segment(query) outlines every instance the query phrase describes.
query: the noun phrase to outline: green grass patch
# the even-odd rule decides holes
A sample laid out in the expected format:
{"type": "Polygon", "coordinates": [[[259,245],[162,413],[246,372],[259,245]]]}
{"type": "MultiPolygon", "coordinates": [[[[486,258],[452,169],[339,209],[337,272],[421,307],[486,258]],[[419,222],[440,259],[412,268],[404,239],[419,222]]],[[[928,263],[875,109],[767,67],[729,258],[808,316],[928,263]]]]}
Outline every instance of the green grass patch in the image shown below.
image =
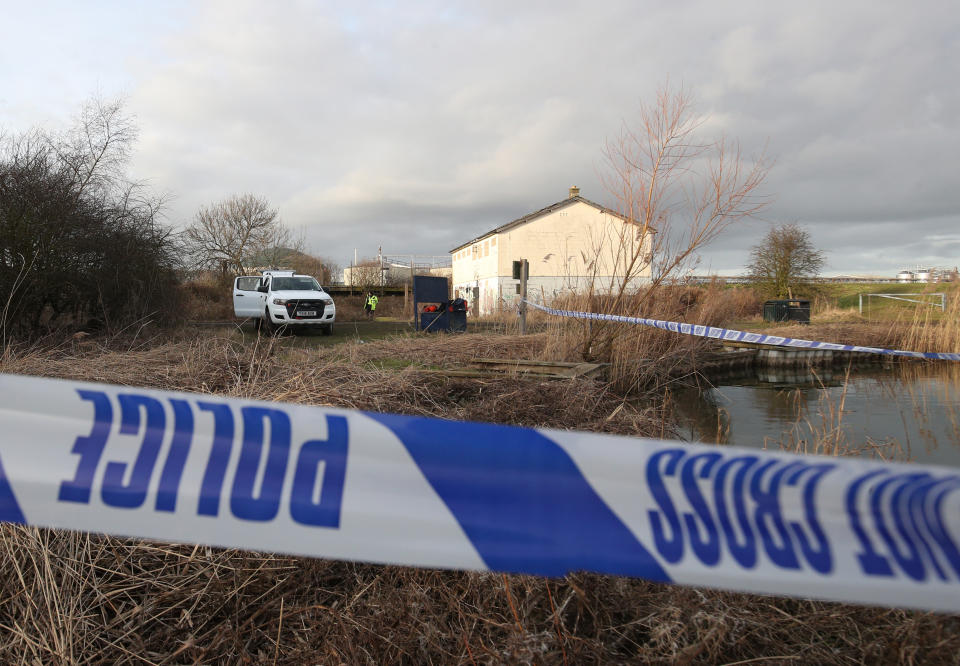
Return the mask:
{"type": "MultiPolygon", "coordinates": [[[[859,284],[853,283],[829,285],[829,295],[835,299],[839,308],[858,308],[860,295],[864,295],[864,299],[866,303],[866,294],[930,294],[947,292],[950,287],[949,283],[928,284],[859,284]]],[[[871,305],[875,303],[900,304],[912,307],[912,304],[890,300],[873,298],[871,305]]]]}
{"type": "Polygon", "coordinates": [[[366,361],[362,365],[373,369],[388,370],[402,370],[415,365],[420,367],[421,364],[413,360],[397,358],[379,358],[366,361]]]}

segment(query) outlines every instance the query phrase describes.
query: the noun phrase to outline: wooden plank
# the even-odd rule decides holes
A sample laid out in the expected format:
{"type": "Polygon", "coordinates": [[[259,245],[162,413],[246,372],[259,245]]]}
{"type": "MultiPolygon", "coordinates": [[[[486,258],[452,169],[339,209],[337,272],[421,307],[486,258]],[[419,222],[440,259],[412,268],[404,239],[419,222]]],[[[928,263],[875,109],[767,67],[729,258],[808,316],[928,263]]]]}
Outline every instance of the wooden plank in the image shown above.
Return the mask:
{"type": "Polygon", "coordinates": [[[484,365],[501,365],[515,367],[523,366],[530,367],[541,367],[570,368],[582,365],[582,362],[570,362],[548,361],[521,359],[474,359],[469,363],[484,365]]]}
{"type": "Polygon", "coordinates": [[[535,379],[554,379],[593,378],[599,376],[608,365],[598,363],[537,361],[522,359],[476,359],[468,363],[470,367],[431,371],[453,377],[482,377],[489,378],[506,376],[535,379]]]}

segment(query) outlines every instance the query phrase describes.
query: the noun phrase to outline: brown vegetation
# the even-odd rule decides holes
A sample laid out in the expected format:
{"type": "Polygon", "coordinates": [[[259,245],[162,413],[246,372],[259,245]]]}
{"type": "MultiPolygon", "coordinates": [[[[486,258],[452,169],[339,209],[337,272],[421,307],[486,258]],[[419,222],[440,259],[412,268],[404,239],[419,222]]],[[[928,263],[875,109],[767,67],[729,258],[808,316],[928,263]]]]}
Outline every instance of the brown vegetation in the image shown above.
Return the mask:
{"type": "MultiPolygon", "coordinates": [[[[366,317],[363,307],[365,300],[365,295],[359,292],[355,295],[350,296],[344,295],[339,295],[335,297],[337,312],[337,321],[341,322],[360,321],[366,317]]],[[[409,310],[409,303],[405,312],[403,295],[390,294],[378,295],[379,300],[375,313],[379,317],[389,317],[400,318],[405,316],[410,317],[409,310]]],[[[408,302],[412,303],[412,296],[408,302]]]]}
{"type": "Polygon", "coordinates": [[[105,537],[3,525],[2,532],[0,621],[6,630],[0,656],[5,663],[282,663],[380,664],[385,663],[734,663],[757,658],[760,663],[954,663],[960,644],[957,619],[926,614],[716,592],[647,583],[631,579],[577,573],[555,580],[523,576],[435,571],[282,557],[238,551],[128,541],[105,537]]]}
{"type": "Polygon", "coordinates": [[[119,102],[107,103],[95,99],[84,106],[74,128],[61,135],[36,130],[20,135],[0,134],[0,346],[12,339],[26,340],[58,331],[95,330],[113,332],[158,320],[163,312],[175,311],[177,248],[171,230],[161,222],[162,199],[126,176],[126,165],[137,130],[119,102]]]}
{"type": "Polygon", "coordinates": [[[898,322],[904,330],[899,343],[906,349],[913,349],[921,351],[960,352],[960,283],[954,283],[946,293],[946,306],[944,311],[940,312],[927,305],[919,306],[909,312],[898,322]]]}
{"type": "MultiPolygon", "coordinates": [[[[747,661],[953,663],[960,648],[957,617],[728,593],[654,584],[639,580],[580,573],[560,579],[409,569],[146,542],[5,525],[0,528],[0,624],[5,632],[0,661],[40,663],[716,663],[747,661]]],[[[0,371],[248,397],[516,424],[659,436],[666,425],[658,410],[637,410],[609,385],[585,379],[560,382],[448,378],[424,370],[490,356],[529,358],[561,349],[550,332],[526,337],[473,335],[397,338],[304,351],[266,337],[246,347],[224,336],[199,339],[193,335],[156,341],[115,340],[109,345],[82,339],[51,350],[8,350],[0,361],[0,371]]],[[[700,296],[685,304],[681,291],[668,305],[712,322],[719,311],[700,296]]],[[[647,339],[669,351],[675,348],[656,334],[647,339]]],[[[652,354],[636,340],[637,351],[652,354]]]]}
{"type": "MultiPolygon", "coordinates": [[[[642,104],[635,122],[625,122],[619,136],[606,142],[604,185],[616,203],[614,207],[627,223],[611,248],[595,247],[594,267],[603,254],[612,253],[616,274],[609,285],[592,278],[589,291],[610,294],[605,312],[618,315],[636,315],[640,309],[647,310],[662,288],[668,288],[697,263],[700,251],[730,227],[759,214],[770,201],[761,191],[771,165],[763,155],[751,159],[743,155],[737,141],[705,136],[705,117],[697,114],[692,95],[682,88],[672,90],[668,82],[658,92],[654,103],[642,104]],[[636,290],[637,283],[648,281],[646,289],[636,290]]],[[[614,361],[623,331],[616,325],[598,321],[583,331],[582,351],[585,360],[614,361]]]]}
{"type": "MultiPolygon", "coordinates": [[[[685,367],[690,373],[695,370],[695,354],[716,346],[714,341],[632,324],[606,323],[608,347],[603,355],[611,364],[609,378],[615,389],[629,393],[657,390],[657,384],[685,367]]],[[[734,321],[757,315],[760,309],[759,296],[752,290],[744,289],[726,290],[717,285],[706,288],[674,285],[662,285],[650,294],[644,293],[635,296],[635,302],[620,296],[619,301],[632,316],[716,326],[728,325],[734,321]]],[[[548,342],[544,351],[545,357],[557,360],[573,360],[578,357],[595,357],[595,350],[589,344],[597,338],[582,331],[591,327],[591,322],[543,315],[550,318],[548,342]]],[[[608,297],[597,295],[591,297],[571,296],[556,303],[553,307],[588,312],[611,312],[608,297]]]]}
{"type": "Polygon", "coordinates": [[[946,309],[942,312],[925,304],[902,308],[898,317],[875,321],[871,321],[859,316],[855,310],[829,309],[814,317],[811,325],[788,323],[776,325],[767,325],[764,330],[783,336],[831,342],[926,352],[960,353],[960,286],[956,286],[947,292],[946,309]]]}

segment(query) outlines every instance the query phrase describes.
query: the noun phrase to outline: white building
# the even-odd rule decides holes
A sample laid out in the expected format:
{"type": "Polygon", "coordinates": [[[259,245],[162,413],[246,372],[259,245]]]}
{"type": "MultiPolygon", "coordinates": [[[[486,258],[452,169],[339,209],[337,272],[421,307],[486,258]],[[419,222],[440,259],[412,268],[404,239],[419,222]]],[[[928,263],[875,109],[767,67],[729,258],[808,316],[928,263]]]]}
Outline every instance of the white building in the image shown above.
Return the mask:
{"type": "Polygon", "coordinates": [[[936,267],[925,267],[919,266],[914,270],[903,270],[897,274],[897,281],[900,283],[928,283],[949,282],[956,281],[960,275],[957,266],[952,269],[936,267]]]}
{"type": "Polygon", "coordinates": [[[649,283],[651,236],[643,237],[636,225],[614,211],[581,197],[578,188],[572,187],[566,199],[500,226],[451,250],[453,295],[464,297],[473,305],[478,304],[480,314],[488,314],[513,303],[519,291],[519,281],[512,278],[512,261],[525,259],[529,262],[528,293],[532,300],[549,300],[563,293],[587,291],[591,286],[596,291],[608,291],[622,284],[628,266],[633,265],[628,287],[632,289],[649,283]]]}

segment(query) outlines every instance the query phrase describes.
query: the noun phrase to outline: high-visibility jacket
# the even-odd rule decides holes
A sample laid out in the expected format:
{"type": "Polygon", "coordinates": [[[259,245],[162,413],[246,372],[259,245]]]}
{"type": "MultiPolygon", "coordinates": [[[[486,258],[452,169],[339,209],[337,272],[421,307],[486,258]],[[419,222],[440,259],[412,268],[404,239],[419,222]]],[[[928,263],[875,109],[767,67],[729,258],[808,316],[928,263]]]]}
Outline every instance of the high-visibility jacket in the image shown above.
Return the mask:
{"type": "Polygon", "coordinates": [[[379,300],[376,295],[371,295],[367,300],[367,304],[369,305],[371,310],[375,310],[379,300]]]}

